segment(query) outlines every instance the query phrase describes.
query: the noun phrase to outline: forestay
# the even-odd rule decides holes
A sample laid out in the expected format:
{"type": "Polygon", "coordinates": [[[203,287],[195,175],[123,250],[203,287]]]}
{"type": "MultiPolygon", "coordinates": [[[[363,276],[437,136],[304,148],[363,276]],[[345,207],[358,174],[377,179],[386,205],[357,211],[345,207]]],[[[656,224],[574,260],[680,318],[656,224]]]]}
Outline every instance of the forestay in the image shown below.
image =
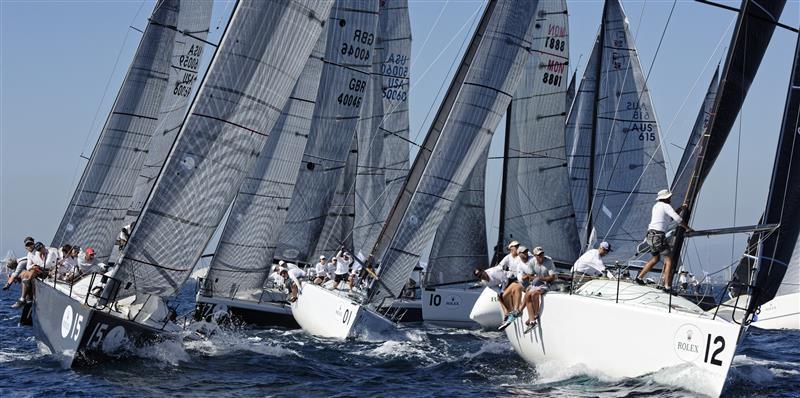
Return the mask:
{"type": "Polygon", "coordinates": [[[189,30],[202,39],[207,33],[210,17],[211,2],[166,0],[157,3],[126,76],[94,149],[52,242],[56,247],[66,243],[95,248],[97,260],[107,261],[116,237],[123,225],[123,219],[130,203],[136,177],[151,146],[151,137],[160,134],[159,127],[171,122],[170,116],[163,109],[174,109],[180,113],[185,112],[186,96],[174,96],[172,86],[177,83],[180,73],[175,69],[186,67],[181,65],[182,56],[201,52],[203,47],[192,47],[193,40],[175,30],[189,30]]]}
{"type": "Polygon", "coordinates": [[[373,283],[370,298],[372,305],[380,305],[384,298],[398,295],[415,266],[425,245],[429,241],[477,162],[482,157],[518,83],[531,46],[537,2],[490,1],[419,152],[396,202],[389,215],[375,247],[371,252],[380,259],[379,272],[380,283],[373,283]]]}
{"type": "Polygon", "coordinates": [[[202,0],[182,0],[182,7],[178,22],[178,31],[182,33],[175,42],[166,94],[159,113],[159,125],[150,139],[147,152],[135,182],[133,196],[122,225],[128,225],[137,219],[146,201],[186,116],[188,104],[196,81],[201,60],[206,49],[206,39],[208,34],[212,2],[202,0]]]}
{"type": "Polygon", "coordinates": [[[281,231],[276,257],[289,261],[309,262],[319,240],[340,176],[344,169],[361,111],[365,108],[364,97],[369,84],[378,15],[378,2],[366,0],[341,0],[336,2],[331,14],[326,52],[319,91],[311,129],[286,222],[281,231]]]}
{"type": "Polygon", "coordinates": [[[285,220],[310,128],[318,90],[326,42],[326,31],[324,28],[275,126],[272,130],[251,174],[244,181],[235,199],[210,265],[205,287],[211,287],[215,296],[251,298],[253,289],[262,289],[269,274],[280,228],[285,220]]]}
{"type": "Polygon", "coordinates": [[[176,293],[197,261],[245,178],[252,169],[294,86],[329,14],[331,3],[314,0],[284,2],[239,1],[203,83],[124,251],[119,266],[117,277],[123,281],[123,295],[131,294],[130,285],[139,293],[170,295],[176,293]]]}
{"type": "Polygon", "coordinates": [[[531,248],[541,245],[548,255],[561,264],[572,264],[578,257],[580,245],[572,202],[566,156],[564,126],[569,102],[567,81],[568,65],[568,20],[566,2],[540,2],[533,42],[533,53],[526,63],[525,70],[510,107],[505,165],[502,230],[504,234],[499,243],[502,248],[511,240],[516,240],[531,248]]]}
{"type": "Polygon", "coordinates": [[[472,271],[476,268],[486,268],[488,264],[488,250],[486,238],[485,205],[485,181],[488,152],[487,146],[451,206],[449,211],[440,224],[436,232],[431,250],[425,275],[425,287],[471,281],[475,279],[472,271]]]}
{"type": "Polygon", "coordinates": [[[691,132],[672,183],[671,190],[675,198],[685,199],[687,193],[692,173],[696,166],[699,156],[702,151],[698,146],[701,138],[707,131],[711,117],[712,109],[716,98],[719,81],[719,69],[717,69],[708,88],[706,95],[695,123],[691,132]]]}

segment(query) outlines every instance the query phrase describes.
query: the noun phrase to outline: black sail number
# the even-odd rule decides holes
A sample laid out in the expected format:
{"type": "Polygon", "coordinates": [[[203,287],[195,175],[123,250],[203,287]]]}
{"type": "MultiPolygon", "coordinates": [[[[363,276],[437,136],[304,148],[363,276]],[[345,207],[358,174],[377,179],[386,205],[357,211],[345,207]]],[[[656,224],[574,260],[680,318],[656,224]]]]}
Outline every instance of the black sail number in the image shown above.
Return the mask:
{"type": "Polygon", "coordinates": [[[350,320],[351,316],[351,312],[350,309],[346,309],[343,314],[343,316],[342,320],[343,324],[347,324],[350,320]]]}
{"type": "Polygon", "coordinates": [[[435,295],[431,295],[429,301],[429,306],[440,306],[441,302],[441,296],[438,294],[433,294],[435,295]]]}
{"type": "Polygon", "coordinates": [[[721,336],[717,336],[713,338],[713,343],[716,347],[718,343],[719,345],[717,349],[711,354],[710,361],[709,356],[710,350],[712,343],[712,338],[711,334],[708,334],[707,339],[704,362],[714,365],[718,366],[722,366],[722,361],[716,357],[725,349],[725,339],[721,336]]]}

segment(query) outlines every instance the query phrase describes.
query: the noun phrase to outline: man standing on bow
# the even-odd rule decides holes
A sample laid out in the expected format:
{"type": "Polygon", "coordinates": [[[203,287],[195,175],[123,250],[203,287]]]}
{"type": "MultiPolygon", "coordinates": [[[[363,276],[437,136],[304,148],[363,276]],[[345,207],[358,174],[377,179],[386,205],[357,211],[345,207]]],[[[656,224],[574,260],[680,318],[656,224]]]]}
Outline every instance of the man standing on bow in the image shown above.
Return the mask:
{"type": "Polygon", "coordinates": [[[688,204],[683,204],[679,209],[673,209],[670,204],[672,194],[668,189],[660,190],[657,196],[657,201],[652,208],[651,219],[646,236],[646,242],[650,247],[652,257],[645,265],[635,280],[636,284],[645,285],[643,279],[652,268],[664,257],[664,267],[662,273],[664,280],[664,287],[667,292],[672,292],[671,286],[672,278],[671,270],[672,266],[672,249],[667,240],[666,235],[670,222],[674,220],[676,222],[687,231],[692,230],[676,212],[682,208],[688,208],[688,204]]]}

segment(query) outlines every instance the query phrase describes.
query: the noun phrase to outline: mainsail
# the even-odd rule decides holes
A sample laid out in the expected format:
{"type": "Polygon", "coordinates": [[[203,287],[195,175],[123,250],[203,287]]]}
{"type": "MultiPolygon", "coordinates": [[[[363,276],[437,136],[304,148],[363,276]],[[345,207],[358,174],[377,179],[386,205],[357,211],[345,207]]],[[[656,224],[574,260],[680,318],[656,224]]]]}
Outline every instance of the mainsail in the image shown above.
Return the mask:
{"type": "Polygon", "coordinates": [[[166,97],[162,104],[157,131],[150,139],[147,152],[136,179],[134,193],[122,226],[136,221],[146,201],[185,118],[189,101],[197,77],[200,60],[205,49],[211,11],[211,2],[202,0],[182,0],[182,7],[178,22],[178,31],[183,33],[175,43],[166,97]]]}
{"type": "Polygon", "coordinates": [[[501,232],[498,246],[502,248],[511,240],[517,240],[530,247],[542,246],[548,255],[561,264],[572,264],[578,256],[580,247],[570,189],[566,156],[564,126],[569,102],[567,81],[568,63],[568,22],[566,0],[555,2],[541,2],[533,44],[533,53],[528,61],[520,83],[509,108],[503,184],[501,232]]]}
{"type": "Polygon", "coordinates": [[[240,293],[239,297],[248,298],[253,289],[261,289],[269,273],[280,229],[276,227],[282,225],[285,220],[311,124],[318,90],[326,42],[326,29],[322,33],[297,82],[250,175],[242,185],[235,199],[218,244],[208,272],[206,287],[211,287],[214,296],[233,297],[240,293]]]}
{"type": "MultiPolygon", "coordinates": [[[[593,128],[586,130],[585,116],[578,116],[574,107],[569,118],[577,118],[568,125],[567,140],[574,145],[567,151],[572,155],[573,168],[578,173],[571,175],[573,183],[572,189],[575,208],[589,209],[587,217],[578,220],[584,249],[593,244],[592,239],[608,241],[615,250],[603,260],[611,262],[627,260],[637,254],[637,246],[644,238],[656,192],[668,186],[658,127],[652,103],[625,14],[618,0],[606,1],[600,34],[587,69],[594,68],[599,81],[593,93],[593,116],[589,124],[593,128]],[[587,133],[590,137],[575,137],[587,133]]],[[[578,97],[587,96],[587,87],[580,87],[578,97]]]]}
{"type": "Polygon", "coordinates": [[[407,0],[393,0],[386,2],[381,2],[372,74],[371,87],[365,97],[365,103],[371,103],[371,108],[366,108],[358,125],[357,135],[359,146],[358,172],[356,177],[355,202],[355,223],[353,231],[353,245],[357,248],[367,248],[373,246],[388,212],[406,175],[409,155],[408,136],[409,125],[408,112],[408,95],[409,87],[411,39],[407,0]]]}
{"type": "MultiPolygon", "coordinates": [[[[700,160],[692,171],[685,198],[674,198],[690,206],[681,213],[684,220],[688,222],[702,185],[720,152],[737,117],[765,53],[786,2],[785,0],[773,0],[767,1],[743,0],[727,55],[707,132],[698,143],[698,148],[700,160]]],[[[678,263],[684,240],[684,230],[678,227],[673,254],[673,262],[678,263]]]]}
{"type": "Polygon", "coordinates": [[[294,86],[329,14],[331,3],[314,0],[279,2],[243,1],[238,3],[198,94],[171,150],[166,162],[125,248],[118,266],[117,278],[124,282],[122,295],[134,294],[129,289],[133,287],[136,293],[166,295],[176,293],[191,271],[248,174],[252,169],[294,86]]]}
{"type": "Polygon", "coordinates": [[[471,281],[475,279],[472,272],[475,268],[486,268],[488,264],[488,250],[486,236],[485,193],[485,179],[488,156],[488,146],[487,146],[451,206],[449,211],[439,225],[432,246],[425,275],[425,287],[471,281]]]}
{"type": "Polygon", "coordinates": [[[91,156],[51,244],[56,247],[67,243],[94,248],[98,260],[107,261],[116,237],[123,225],[123,219],[130,204],[136,178],[145,156],[152,147],[150,138],[161,133],[156,129],[171,122],[170,114],[164,114],[164,108],[175,109],[176,114],[185,112],[188,95],[175,95],[171,87],[183,73],[177,72],[178,67],[190,69],[189,75],[194,76],[202,46],[192,47],[196,40],[176,31],[184,31],[203,39],[207,32],[210,19],[211,3],[185,0],[167,0],[158,2],[151,16],[133,60],[91,156]],[[188,62],[182,56],[197,53],[190,65],[181,64],[188,62]]]}
{"type": "Polygon", "coordinates": [[[711,112],[716,98],[719,81],[719,69],[717,69],[708,88],[705,98],[688,140],[672,183],[671,190],[675,198],[685,198],[688,190],[690,180],[692,173],[696,166],[700,153],[698,143],[707,130],[712,116],[711,112]]]}
{"type": "Polygon", "coordinates": [[[365,106],[364,101],[365,92],[369,89],[369,75],[374,55],[374,46],[378,14],[378,2],[366,0],[337,0],[331,12],[326,53],[312,125],[286,221],[281,232],[276,257],[290,261],[308,262],[315,249],[336,190],[339,177],[344,169],[360,115],[365,106]]]}
{"type": "Polygon", "coordinates": [[[374,305],[380,305],[384,298],[397,296],[417,262],[423,249],[429,241],[477,162],[482,157],[518,83],[532,43],[537,1],[520,2],[495,0],[490,1],[419,152],[397,200],[371,253],[380,260],[377,281],[371,287],[369,300],[374,305]]]}

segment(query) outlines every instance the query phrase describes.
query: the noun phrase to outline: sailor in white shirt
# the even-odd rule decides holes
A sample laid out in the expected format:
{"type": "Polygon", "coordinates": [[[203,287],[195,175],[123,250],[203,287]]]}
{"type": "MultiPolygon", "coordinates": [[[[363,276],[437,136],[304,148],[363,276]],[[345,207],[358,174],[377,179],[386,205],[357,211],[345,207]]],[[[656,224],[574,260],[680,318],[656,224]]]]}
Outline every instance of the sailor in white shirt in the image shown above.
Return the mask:
{"type": "Polygon", "coordinates": [[[324,282],[327,277],[327,263],[325,255],[321,255],[317,264],[316,264],[314,269],[316,277],[313,282],[315,284],[320,285],[324,282]]]}
{"type": "Polygon", "coordinates": [[[521,304],[525,289],[525,285],[529,281],[532,274],[528,249],[524,246],[518,246],[516,250],[517,258],[509,263],[509,272],[513,273],[513,277],[509,279],[508,283],[501,294],[501,302],[504,308],[513,310],[509,313],[510,318],[506,319],[507,322],[512,319],[519,316],[520,312],[521,304]]]}
{"type": "Polygon", "coordinates": [[[64,245],[61,249],[61,257],[58,262],[57,271],[57,278],[70,282],[78,273],[77,269],[78,267],[76,258],[77,254],[71,245],[64,245]]]}
{"type": "Polygon", "coordinates": [[[520,244],[518,241],[512,241],[508,246],[509,254],[504,257],[498,264],[504,271],[508,271],[512,269],[516,269],[516,263],[518,260],[518,251],[520,244]]]}
{"type": "Polygon", "coordinates": [[[579,273],[590,275],[601,275],[605,270],[605,266],[602,260],[603,257],[613,250],[608,242],[601,242],[597,249],[591,249],[587,251],[577,259],[573,266],[572,271],[579,273]]]}
{"type": "Polygon", "coordinates": [[[498,302],[499,302],[504,315],[509,311],[502,299],[505,286],[508,281],[507,271],[503,270],[502,266],[498,265],[484,270],[476,268],[473,273],[480,281],[485,286],[493,290],[498,293],[498,302]]]}
{"type": "Polygon", "coordinates": [[[664,286],[667,291],[671,291],[672,269],[672,250],[666,237],[666,232],[672,220],[688,231],[692,231],[678,214],[677,210],[689,208],[686,204],[677,209],[673,209],[670,204],[672,194],[668,189],[660,190],[657,196],[657,201],[652,208],[651,219],[645,239],[646,243],[650,246],[650,250],[653,257],[648,261],[635,279],[636,284],[645,285],[643,279],[647,274],[660,260],[663,255],[664,261],[664,267],[662,273],[664,277],[664,286]]]}
{"type": "Polygon", "coordinates": [[[274,286],[279,287],[285,285],[285,281],[280,272],[284,269],[283,266],[284,262],[282,259],[277,265],[273,265],[271,272],[269,276],[269,280],[274,286]]]}
{"type": "Polygon", "coordinates": [[[334,286],[330,289],[338,289],[340,283],[346,281],[348,277],[350,271],[349,266],[352,261],[349,256],[347,252],[340,250],[334,259],[335,268],[334,273],[334,286]]]}
{"type": "Polygon", "coordinates": [[[523,307],[527,308],[529,318],[525,325],[531,326],[535,326],[540,314],[541,303],[543,299],[544,294],[548,291],[549,283],[556,279],[555,266],[551,258],[546,256],[542,247],[536,247],[533,251],[532,270],[533,278],[530,285],[527,290],[518,311],[522,312],[523,307]]]}
{"type": "Polygon", "coordinates": [[[105,264],[97,262],[95,259],[95,252],[93,248],[89,247],[82,251],[79,255],[77,259],[77,263],[82,275],[87,275],[93,273],[103,273],[107,270],[105,264]]]}

